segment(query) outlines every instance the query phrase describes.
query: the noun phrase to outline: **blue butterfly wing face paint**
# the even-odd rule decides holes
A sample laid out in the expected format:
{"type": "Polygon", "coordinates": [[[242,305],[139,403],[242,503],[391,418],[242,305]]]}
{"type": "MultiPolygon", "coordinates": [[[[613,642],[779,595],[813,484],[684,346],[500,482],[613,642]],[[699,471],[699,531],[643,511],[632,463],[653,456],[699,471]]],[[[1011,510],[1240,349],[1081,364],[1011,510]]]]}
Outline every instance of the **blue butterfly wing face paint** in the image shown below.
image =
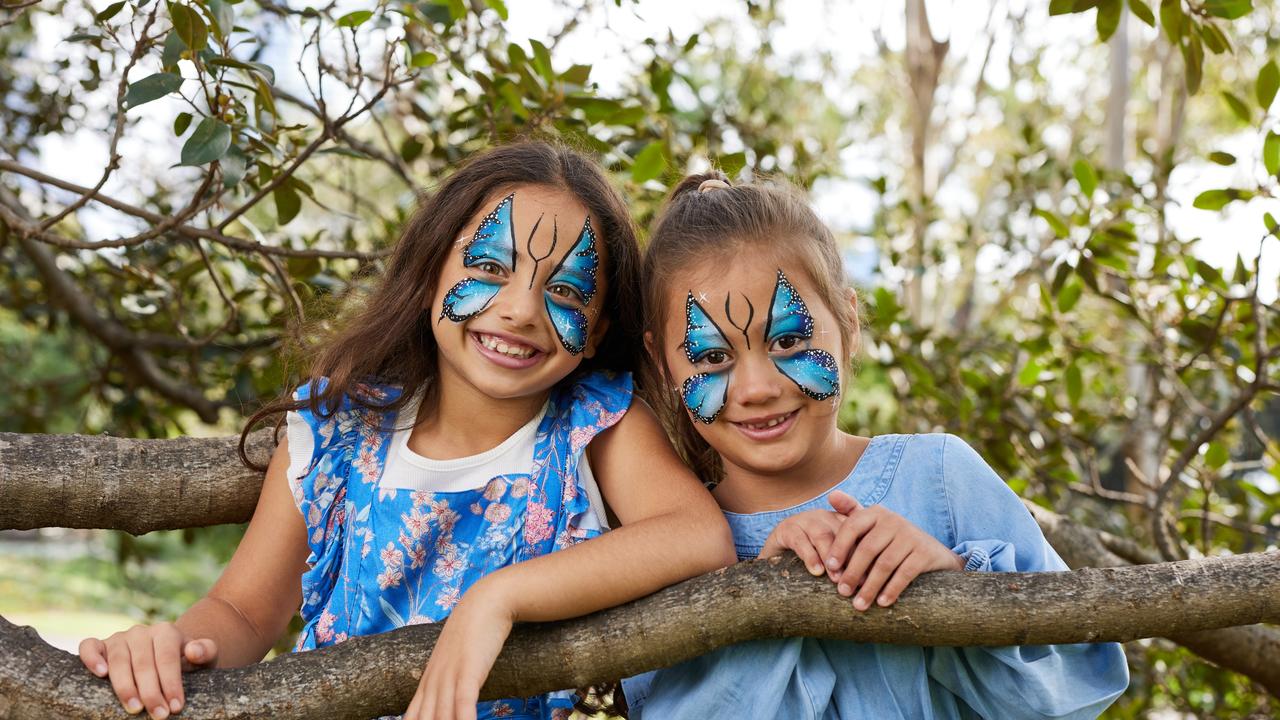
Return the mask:
{"type": "MultiPolygon", "coordinates": [[[[823,400],[838,394],[840,387],[838,364],[833,356],[825,350],[810,348],[788,355],[772,358],[774,365],[782,374],[790,379],[809,397],[816,400],[823,400]]],[[[794,286],[788,281],[783,272],[779,269],[765,332],[766,345],[772,347],[775,341],[788,337],[794,337],[804,341],[812,340],[814,322],[806,305],[794,286]]]]}
{"type": "MultiPolygon", "coordinates": [[[[715,420],[725,405],[730,372],[726,371],[699,373],[685,380],[682,386],[682,396],[685,404],[695,419],[707,425],[715,420]]],[[[686,322],[685,339],[681,346],[690,364],[697,364],[713,351],[727,352],[731,347],[720,329],[690,293],[686,301],[686,322]]]]}
{"type": "Polygon", "coordinates": [[[597,292],[597,274],[599,263],[595,234],[588,217],[576,242],[553,270],[548,281],[545,302],[546,309],[563,347],[574,356],[584,351],[587,342],[589,325],[585,309],[597,292]]]}
{"type": "MultiPolygon", "coordinates": [[[[514,192],[502,200],[480,223],[471,240],[463,250],[463,265],[468,268],[474,268],[489,262],[498,264],[508,272],[513,272],[515,265],[515,243],[511,217],[514,192]]],[[[446,294],[442,304],[441,318],[447,318],[454,322],[463,322],[483,311],[501,289],[501,285],[476,278],[468,277],[455,284],[446,294]]]]}
{"type": "Polygon", "coordinates": [[[725,405],[730,372],[720,372],[718,373],[700,373],[692,376],[685,380],[682,386],[682,396],[685,404],[695,419],[705,424],[709,424],[715,420],[725,405]]]}

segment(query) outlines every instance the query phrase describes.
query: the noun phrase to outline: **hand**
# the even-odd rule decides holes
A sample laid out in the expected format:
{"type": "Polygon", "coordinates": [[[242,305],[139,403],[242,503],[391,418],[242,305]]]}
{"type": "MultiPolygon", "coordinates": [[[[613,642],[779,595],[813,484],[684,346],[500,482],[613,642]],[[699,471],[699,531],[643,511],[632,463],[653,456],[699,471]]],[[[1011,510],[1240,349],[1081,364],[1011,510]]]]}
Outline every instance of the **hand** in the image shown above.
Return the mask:
{"type": "Polygon", "coordinates": [[[840,573],[836,579],[838,592],[847,597],[858,591],[852,605],[859,611],[868,609],[874,599],[882,608],[893,604],[904,589],[920,574],[938,570],[961,570],[965,566],[962,558],[901,516],[882,506],[861,507],[852,497],[837,491],[828,497],[836,512],[847,516],[831,544],[827,559],[827,570],[840,573]]]}
{"type": "Polygon", "coordinates": [[[79,655],[86,668],[99,677],[109,677],[116,695],[128,713],[136,714],[146,709],[150,717],[161,720],[181,710],[185,702],[181,674],[216,662],[218,649],[215,642],[209,638],[189,639],[171,622],[151,626],[137,625],[126,631],[116,633],[105,639],[87,638],[80,643],[79,655]]]}
{"type": "Polygon", "coordinates": [[[410,705],[404,715],[404,720],[476,720],[479,692],[510,632],[514,621],[514,614],[496,586],[482,579],[466,592],[447,620],[438,638],[410,705]]]}
{"type": "Polygon", "coordinates": [[[802,560],[811,574],[819,577],[826,571],[822,558],[828,556],[831,544],[846,517],[838,513],[824,510],[812,510],[798,513],[787,517],[777,525],[768,537],[758,558],[778,557],[785,550],[791,550],[802,560]]]}

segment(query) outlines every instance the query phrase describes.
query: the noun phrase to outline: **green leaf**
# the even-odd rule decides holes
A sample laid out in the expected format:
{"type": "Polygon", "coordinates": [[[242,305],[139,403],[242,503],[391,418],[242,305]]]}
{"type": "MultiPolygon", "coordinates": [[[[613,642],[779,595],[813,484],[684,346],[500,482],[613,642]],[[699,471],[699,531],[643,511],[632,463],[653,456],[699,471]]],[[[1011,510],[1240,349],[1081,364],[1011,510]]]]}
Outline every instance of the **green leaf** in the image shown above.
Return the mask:
{"type": "Polygon", "coordinates": [[[1035,208],[1032,213],[1042,218],[1049,224],[1056,237],[1061,238],[1067,238],[1069,235],[1069,228],[1063,220],[1051,211],[1040,208],[1035,208]]]}
{"type": "Polygon", "coordinates": [[[1205,0],[1202,6],[1205,11],[1214,16],[1229,19],[1236,19],[1245,15],[1252,11],[1252,0],[1205,0]]]}
{"type": "Polygon", "coordinates": [[[178,35],[176,31],[172,31],[167,34],[164,42],[161,57],[161,63],[163,68],[167,70],[176,69],[181,54],[185,47],[181,39],[178,35]]]}
{"type": "Polygon", "coordinates": [[[535,68],[542,77],[549,81],[554,79],[554,74],[549,49],[542,43],[536,40],[529,40],[533,51],[533,64],[535,68]]]}
{"type": "Polygon", "coordinates": [[[1117,29],[1123,9],[1123,0],[1105,0],[1097,6],[1096,27],[1101,42],[1107,42],[1117,29]]]}
{"type": "Polygon", "coordinates": [[[651,142],[635,156],[631,170],[631,178],[637,183],[642,183],[657,177],[664,171],[666,163],[664,145],[660,142],[651,142]]]}
{"type": "Polygon", "coordinates": [[[181,150],[181,165],[194,166],[201,165],[221,159],[230,147],[231,139],[231,131],[229,126],[213,118],[204,118],[193,133],[188,139],[181,150]]]}
{"type": "Polygon", "coordinates": [[[1274,131],[1269,131],[1264,141],[1263,150],[1263,159],[1264,165],[1269,175],[1275,176],[1280,170],[1280,136],[1274,131]]]}
{"type": "Polygon", "coordinates": [[[182,83],[182,78],[174,73],[160,72],[146,77],[129,85],[125,97],[125,104],[129,110],[177,91],[182,83]]]}
{"type": "Polygon", "coordinates": [[[1233,165],[1236,161],[1236,157],[1232,154],[1221,151],[1213,151],[1208,156],[1209,160],[1217,164],[1225,166],[1233,165]]]}
{"type": "Polygon", "coordinates": [[[579,85],[585,85],[589,78],[592,66],[583,64],[576,64],[560,75],[563,82],[579,85]]]}
{"type": "Polygon", "coordinates": [[[1025,386],[1029,387],[1037,384],[1041,372],[1043,368],[1036,359],[1032,358],[1020,371],[1017,379],[1019,384],[1025,386]]]}
{"type": "Polygon", "coordinates": [[[1051,16],[1058,15],[1069,14],[1074,12],[1075,0],[1051,0],[1049,8],[1049,12],[1051,16]]]}
{"type": "Polygon", "coordinates": [[[722,172],[730,178],[736,177],[746,165],[746,156],[745,152],[737,152],[719,156],[719,167],[722,172]]]}
{"type": "Polygon", "coordinates": [[[95,21],[99,23],[105,22],[115,16],[125,5],[125,0],[121,0],[111,4],[103,10],[94,16],[95,21]]]}
{"type": "Polygon", "coordinates": [[[1192,203],[1195,208],[1214,211],[1220,210],[1232,200],[1232,198],[1227,190],[1223,189],[1215,189],[1201,192],[1192,203]]]}
{"type": "Polygon", "coordinates": [[[197,12],[185,6],[174,3],[169,5],[171,17],[175,31],[187,48],[195,53],[207,46],[208,30],[206,24],[197,12]]]}
{"type": "Polygon", "coordinates": [[[1214,441],[1209,443],[1205,456],[1205,461],[1208,466],[1215,469],[1223,466],[1229,461],[1230,455],[1228,450],[1224,444],[1214,441]]]}
{"type": "Polygon", "coordinates": [[[1195,27],[1204,44],[1209,50],[1215,54],[1220,54],[1226,51],[1228,46],[1225,40],[1225,36],[1218,32],[1212,21],[1206,21],[1195,27]]]}
{"type": "Polygon", "coordinates": [[[1223,285],[1223,278],[1220,271],[1215,267],[1202,260],[1198,259],[1195,262],[1195,270],[1198,275],[1209,284],[1219,285],[1223,285]]]}
{"type": "Polygon", "coordinates": [[[1243,122],[1247,124],[1252,124],[1252,112],[1248,105],[1240,98],[1236,95],[1228,91],[1222,91],[1223,98],[1235,115],[1243,122]]]}
{"type": "Polygon", "coordinates": [[[433,53],[426,51],[423,51],[413,54],[410,60],[410,66],[419,68],[432,66],[438,61],[438,57],[433,53]]]}
{"type": "Polygon", "coordinates": [[[220,67],[229,67],[243,70],[261,75],[269,84],[274,84],[274,71],[272,67],[263,63],[255,62],[245,62],[226,56],[216,56],[211,58],[207,62],[208,65],[220,67]]]}
{"type": "Polygon", "coordinates": [[[413,137],[408,137],[402,143],[400,149],[401,158],[406,162],[411,162],[421,155],[424,149],[424,144],[413,137]]]}
{"type": "Polygon", "coordinates": [[[1097,175],[1091,164],[1083,158],[1076,161],[1073,165],[1073,173],[1081,188],[1082,193],[1087,197],[1091,197],[1096,189],[1097,185],[1097,175]]]}
{"type": "Polygon", "coordinates": [[[1258,102],[1264,112],[1269,109],[1280,86],[1280,70],[1275,61],[1271,60],[1267,62],[1259,72],[1255,89],[1258,102]]]}
{"type": "Polygon", "coordinates": [[[224,187],[230,189],[237,185],[243,178],[246,172],[248,163],[248,156],[238,147],[232,146],[220,162],[220,166],[224,187]]]}
{"type": "Polygon", "coordinates": [[[286,181],[275,188],[272,192],[277,213],[278,225],[283,226],[289,223],[298,213],[301,207],[301,198],[290,183],[286,181]]]}
{"type": "Polygon", "coordinates": [[[173,125],[173,131],[175,136],[180,136],[185,133],[188,128],[193,117],[191,113],[185,112],[180,112],[175,118],[173,125]]]}
{"type": "Polygon", "coordinates": [[[1070,403],[1073,407],[1078,405],[1083,393],[1083,380],[1081,371],[1077,364],[1073,362],[1067,368],[1065,374],[1065,379],[1068,397],[1070,403]]]}
{"type": "Polygon", "coordinates": [[[67,42],[96,42],[105,39],[105,36],[94,32],[78,32],[69,36],[64,40],[67,42]]]}
{"type": "Polygon", "coordinates": [[[1155,19],[1151,9],[1144,0],[1127,0],[1132,13],[1149,26],[1154,28],[1156,25],[1155,19]]]}
{"type": "Polygon", "coordinates": [[[1203,51],[1201,41],[1198,34],[1188,34],[1181,48],[1184,61],[1184,68],[1186,75],[1186,86],[1189,94],[1195,95],[1200,87],[1203,76],[1203,51]]]}
{"type": "Polygon", "coordinates": [[[208,7],[213,23],[213,29],[216,37],[223,40],[232,33],[235,21],[235,11],[230,1],[226,0],[209,0],[208,7]]]}
{"type": "Polygon", "coordinates": [[[1059,311],[1065,313],[1071,311],[1078,302],[1082,295],[1083,287],[1079,282],[1072,280],[1063,287],[1057,298],[1057,304],[1059,311]]]}
{"type": "Polygon", "coordinates": [[[1269,232],[1274,234],[1278,230],[1280,230],[1280,224],[1270,212],[1264,214],[1264,224],[1268,231],[1269,232]]]}
{"type": "Polygon", "coordinates": [[[336,25],[340,27],[348,27],[355,28],[367,21],[374,15],[373,11],[367,10],[358,10],[346,14],[342,16],[336,21],[336,25]]]}
{"type": "Polygon", "coordinates": [[[485,4],[496,11],[500,18],[504,21],[508,20],[508,10],[503,0],[485,0],[485,4]]]}
{"type": "Polygon", "coordinates": [[[1181,40],[1184,30],[1184,25],[1186,21],[1181,5],[1181,0],[1162,0],[1160,7],[1160,23],[1171,43],[1176,44],[1181,44],[1181,40]]]}

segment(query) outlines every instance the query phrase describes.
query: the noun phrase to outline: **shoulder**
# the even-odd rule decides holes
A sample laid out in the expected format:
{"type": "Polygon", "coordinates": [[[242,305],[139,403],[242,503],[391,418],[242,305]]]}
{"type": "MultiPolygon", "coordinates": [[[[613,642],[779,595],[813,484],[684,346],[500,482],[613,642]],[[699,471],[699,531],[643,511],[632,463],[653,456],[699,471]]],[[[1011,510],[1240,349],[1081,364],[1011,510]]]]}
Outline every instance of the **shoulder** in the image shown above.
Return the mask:
{"type": "Polygon", "coordinates": [[[614,425],[623,418],[632,403],[634,388],[631,374],[599,370],[574,375],[562,382],[553,394],[552,399],[553,410],[556,415],[568,421],[573,427],[593,427],[599,431],[614,425]]]}

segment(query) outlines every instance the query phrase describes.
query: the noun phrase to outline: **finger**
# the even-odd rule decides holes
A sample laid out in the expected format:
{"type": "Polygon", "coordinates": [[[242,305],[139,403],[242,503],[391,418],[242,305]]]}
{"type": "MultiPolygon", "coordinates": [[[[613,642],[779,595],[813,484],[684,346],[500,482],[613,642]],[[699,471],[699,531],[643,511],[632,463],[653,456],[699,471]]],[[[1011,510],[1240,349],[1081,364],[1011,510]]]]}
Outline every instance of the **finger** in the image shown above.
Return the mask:
{"type": "Polygon", "coordinates": [[[139,698],[134,680],[132,664],[128,645],[123,638],[117,638],[115,642],[107,642],[107,658],[110,679],[114,692],[128,713],[136,714],[143,709],[143,704],[139,698]]]}
{"type": "Polygon", "coordinates": [[[79,646],[79,656],[86,668],[99,677],[107,677],[108,667],[106,657],[106,645],[101,639],[89,637],[82,640],[79,646]]]}
{"type": "Polygon", "coordinates": [[[421,720],[422,714],[424,691],[421,678],[419,683],[409,706],[403,716],[403,720],[421,720]]]}
{"type": "Polygon", "coordinates": [[[448,720],[453,714],[454,688],[452,679],[447,672],[437,670],[433,672],[429,671],[431,676],[428,686],[429,707],[434,708],[428,716],[429,720],[448,720]]]}
{"type": "Polygon", "coordinates": [[[875,528],[862,537],[838,580],[838,591],[845,596],[852,596],[854,590],[864,581],[864,577],[872,565],[893,540],[893,534],[884,528],[875,528]]]}
{"type": "Polygon", "coordinates": [[[820,553],[816,546],[811,542],[810,538],[806,536],[797,540],[791,548],[801,560],[812,575],[817,576],[821,576],[824,572],[824,567],[820,553]]]}
{"type": "Polygon", "coordinates": [[[855,511],[862,508],[861,504],[853,496],[838,490],[834,490],[828,496],[828,502],[835,511],[843,515],[850,515],[855,511]]]}
{"type": "Polygon", "coordinates": [[[859,512],[848,517],[842,524],[834,539],[828,552],[826,565],[829,570],[838,571],[848,564],[850,553],[861,537],[873,529],[878,515],[868,512],[859,512]]]}
{"type": "Polygon", "coordinates": [[[157,720],[165,720],[169,714],[168,703],[161,691],[156,669],[153,641],[149,634],[138,634],[129,645],[134,677],[139,697],[146,711],[157,720]]]}
{"type": "Polygon", "coordinates": [[[855,608],[860,611],[869,608],[890,576],[896,571],[910,552],[910,548],[901,543],[893,543],[883,551],[872,566],[870,571],[854,599],[853,604],[855,608]]]}
{"type": "Polygon", "coordinates": [[[477,714],[477,705],[480,686],[470,679],[459,682],[454,702],[454,715],[457,720],[476,720],[477,714]]]}
{"type": "Polygon", "coordinates": [[[184,698],[181,665],[182,661],[181,652],[183,645],[181,636],[175,628],[173,631],[155,635],[153,649],[158,680],[169,711],[173,713],[179,712],[184,702],[184,698]]]}
{"type": "Polygon", "coordinates": [[[193,668],[211,666],[217,661],[218,649],[215,640],[204,638],[187,642],[183,652],[184,658],[193,668]]]}
{"type": "Polygon", "coordinates": [[[880,592],[876,602],[882,607],[886,607],[896,602],[900,595],[921,572],[921,566],[916,553],[912,553],[901,563],[880,592]]]}

